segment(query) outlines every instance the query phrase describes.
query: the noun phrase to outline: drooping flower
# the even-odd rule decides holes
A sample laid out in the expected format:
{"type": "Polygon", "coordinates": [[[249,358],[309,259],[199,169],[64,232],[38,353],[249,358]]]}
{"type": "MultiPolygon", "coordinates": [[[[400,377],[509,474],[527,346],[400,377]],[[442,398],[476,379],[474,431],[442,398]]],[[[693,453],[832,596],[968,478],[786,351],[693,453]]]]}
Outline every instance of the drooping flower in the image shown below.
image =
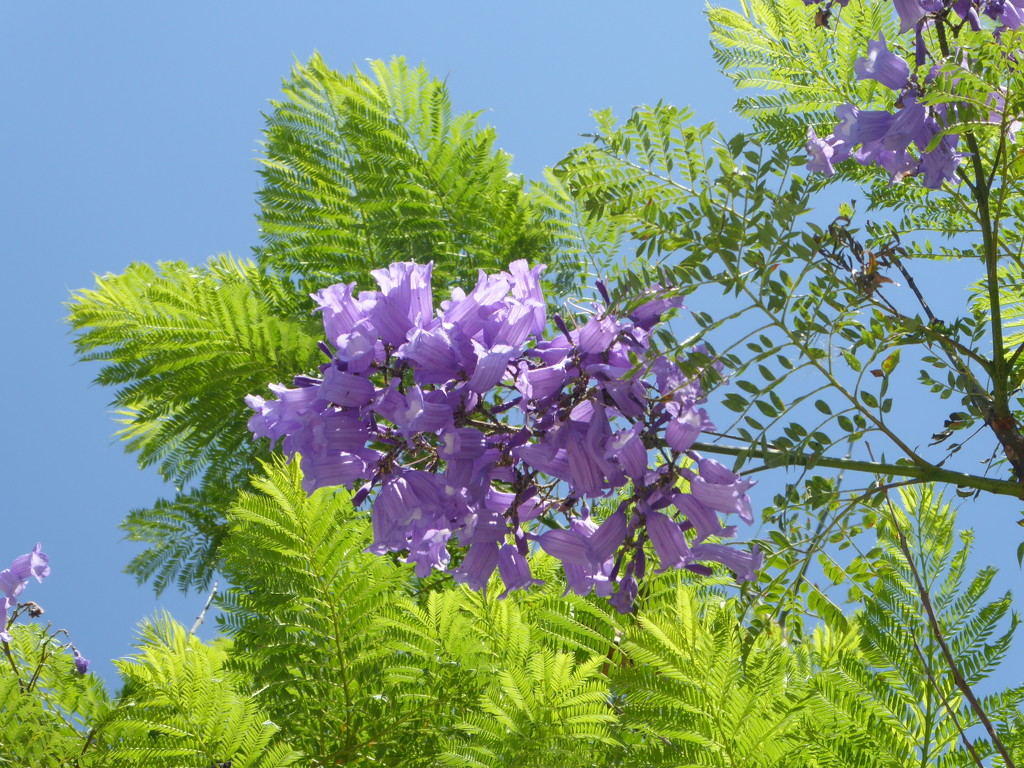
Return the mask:
{"type": "Polygon", "coordinates": [[[618,587],[614,595],[609,599],[609,603],[620,613],[625,614],[631,611],[638,594],[638,584],[632,568],[633,561],[627,567],[627,571],[623,577],[619,580],[618,587]]]}
{"type": "Polygon", "coordinates": [[[498,566],[499,574],[506,587],[505,591],[499,596],[500,600],[506,597],[514,590],[525,589],[532,585],[543,585],[543,581],[532,577],[527,559],[518,550],[515,546],[505,544],[499,549],[498,560],[498,566]]]}
{"type": "Polygon", "coordinates": [[[17,605],[19,595],[24,591],[29,579],[33,577],[39,582],[50,574],[49,558],[41,549],[41,544],[37,543],[31,551],[14,559],[9,568],[0,572],[0,641],[10,642],[10,637],[7,626],[7,619],[9,610],[17,605]]]}
{"type": "Polygon", "coordinates": [[[700,458],[698,462],[699,476],[690,479],[690,492],[701,504],[711,509],[728,514],[737,514],[744,522],[753,523],[753,517],[750,500],[746,493],[756,482],[745,480],[714,459],[700,458]]]}
{"type": "Polygon", "coordinates": [[[901,23],[900,33],[905,33],[914,28],[927,14],[941,11],[943,6],[942,0],[892,0],[901,23]]]}
{"type": "Polygon", "coordinates": [[[85,675],[88,671],[90,664],[90,660],[82,656],[76,648],[73,648],[73,661],[76,672],[80,675],[85,675]]]}
{"type": "Polygon", "coordinates": [[[878,41],[868,41],[868,56],[856,59],[854,67],[858,79],[872,79],[895,91],[900,91],[907,87],[910,74],[909,65],[899,56],[891,52],[888,48],[884,35],[880,33],[878,41]]]}
{"type": "Polygon", "coordinates": [[[759,548],[755,545],[749,553],[730,546],[711,543],[694,544],[691,550],[694,560],[718,562],[733,571],[739,583],[755,580],[763,562],[763,557],[759,548]]]}
{"type": "Polygon", "coordinates": [[[30,553],[15,558],[9,569],[15,578],[26,581],[32,576],[40,583],[50,574],[49,557],[41,549],[41,544],[37,543],[30,553]]]}
{"type": "Polygon", "coordinates": [[[396,262],[388,267],[371,271],[382,291],[368,313],[379,332],[383,342],[396,348],[405,342],[408,332],[414,328],[427,326],[434,314],[431,281],[433,263],[422,265],[409,262],[396,262]]]}
{"type": "Polygon", "coordinates": [[[646,530],[662,567],[657,572],[663,572],[671,569],[684,567],[693,559],[681,527],[666,515],[649,509],[646,513],[646,530]]]}
{"type": "Polygon", "coordinates": [[[806,146],[808,157],[807,169],[811,172],[824,173],[827,177],[835,174],[834,165],[849,157],[848,143],[833,134],[823,139],[818,137],[813,128],[808,126],[808,140],[806,146]]]}
{"type": "Polygon", "coordinates": [[[473,590],[478,591],[484,588],[498,564],[499,558],[499,546],[497,542],[479,542],[470,546],[462,562],[453,572],[453,578],[458,583],[465,583],[473,590]]]}
{"type": "Polygon", "coordinates": [[[661,321],[663,315],[673,309],[683,307],[684,296],[679,295],[663,297],[661,285],[656,284],[651,286],[647,292],[653,296],[640,304],[630,313],[629,318],[636,326],[648,332],[655,325],[661,321]]]}

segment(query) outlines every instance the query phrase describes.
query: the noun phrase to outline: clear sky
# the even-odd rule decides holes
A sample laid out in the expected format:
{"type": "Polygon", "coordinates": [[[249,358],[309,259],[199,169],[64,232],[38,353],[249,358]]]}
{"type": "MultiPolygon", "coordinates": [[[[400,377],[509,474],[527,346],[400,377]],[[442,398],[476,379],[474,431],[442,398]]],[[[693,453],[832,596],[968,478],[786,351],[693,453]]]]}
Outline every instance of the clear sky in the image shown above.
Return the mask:
{"type": "MultiPolygon", "coordinates": [[[[95,273],[120,272],[132,261],[186,260],[197,264],[222,251],[245,257],[256,241],[257,162],[263,117],[293,63],[319,51],[330,65],[344,71],[369,59],[403,55],[447,80],[458,109],[483,109],[518,172],[531,178],[559,160],[592,126],[590,111],[608,106],[624,117],[633,105],[661,100],[695,108],[699,121],[717,120],[729,134],[742,126],[730,112],[734,92],[715,70],[707,43],[707,26],[699,0],[660,0],[632,5],[608,2],[346,2],[242,0],[80,3],[63,0],[49,3],[4,3],[0,8],[0,69],[6,106],[0,133],[4,150],[0,253],[8,284],[0,310],[8,338],[1,387],[9,431],[3,461],[3,526],[0,530],[0,568],[40,540],[51,557],[52,577],[24,594],[47,608],[46,618],[67,629],[97,672],[112,680],[110,659],[126,654],[137,622],[162,606],[187,626],[199,611],[206,596],[169,593],[159,600],[121,571],[138,549],[122,540],[118,525],[127,512],[171,493],[152,472],[141,472],[116,442],[108,404],[112,393],[90,383],[99,366],[75,363],[63,305],[72,290],[92,286],[95,273]]],[[[1010,511],[978,510],[984,562],[996,562],[1004,569],[1001,590],[1021,582],[1013,553],[1021,534],[1010,511]]]]}

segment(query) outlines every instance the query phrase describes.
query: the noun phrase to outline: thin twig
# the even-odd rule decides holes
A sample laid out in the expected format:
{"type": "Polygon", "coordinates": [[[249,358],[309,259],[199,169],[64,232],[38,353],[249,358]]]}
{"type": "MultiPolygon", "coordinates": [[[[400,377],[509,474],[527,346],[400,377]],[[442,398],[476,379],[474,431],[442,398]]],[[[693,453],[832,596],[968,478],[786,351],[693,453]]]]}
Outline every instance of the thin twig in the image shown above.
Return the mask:
{"type": "Polygon", "coordinates": [[[973,691],[963,676],[949,648],[934,611],[929,595],[914,561],[904,534],[894,513],[892,515],[892,521],[899,538],[899,545],[913,576],[922,604],[925,609],[930,627],[939,645],[957,687],[963,694],[985,728],[993,744],[1003,758],[1007,768],[1016,768],[1015,764],[1006,748],[973,691]]]}
{"type": "Polygon", "coordinates": [[[984,764],[965,732],[958,716],[932,673],[928,659],[914,636],[913,631],[910,631],[909,636],[917,654],[922,663],[925,673],[932,686],[950,717],[964,745],[979,768],[985,768],[984,764]]]}
{"type": "Polygon", "coordinates": [[[194,635],[205,620],[205,616],[213,601],[218,589],[218,583],[215,581],[211,591],[202,610],[197,617],[188,634],[190,636],[194,635]]]}

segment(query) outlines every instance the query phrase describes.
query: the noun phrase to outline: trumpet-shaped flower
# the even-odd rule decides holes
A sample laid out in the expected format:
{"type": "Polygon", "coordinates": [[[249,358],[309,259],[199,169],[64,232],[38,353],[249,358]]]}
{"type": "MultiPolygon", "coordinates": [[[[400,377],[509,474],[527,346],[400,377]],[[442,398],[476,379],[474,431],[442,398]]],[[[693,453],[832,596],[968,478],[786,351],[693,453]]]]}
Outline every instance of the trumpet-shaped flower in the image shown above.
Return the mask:
{"type": "Polygon", "coordinates": [[[37,543],[31,551],[14,559],[8,568],[0,572],[0,640],[10,643],[10,636],[7,630],[7,621],[8,611],[18,603],[17,598],[24,590],[30,578],[35,578],[39,583],[50,574],[49,558],[41,549],[41,544],[37,543]]]}

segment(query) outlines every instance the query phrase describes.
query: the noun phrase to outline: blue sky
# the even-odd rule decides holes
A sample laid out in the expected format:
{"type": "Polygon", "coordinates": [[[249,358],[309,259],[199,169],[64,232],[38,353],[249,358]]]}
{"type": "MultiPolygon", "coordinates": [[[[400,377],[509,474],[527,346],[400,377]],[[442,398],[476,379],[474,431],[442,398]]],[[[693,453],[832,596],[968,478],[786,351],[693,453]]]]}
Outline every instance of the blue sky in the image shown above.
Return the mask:
{"type": "MultiPolygon", "coordinates": [[[[162,607],[189,626],[206,596],[169,593],[159,600],[120,571],[137,550],[122,540],[117,526],[129,509],[149,505],[167,490],[152,472],[141,472],[116,442],[108,403],[112,394],[90,383],[98,367],[74,362],[63,304],[73,290],[92,286],[95,274],[122,271],[132,261],[183,260],[198,263],[221,251],[244,257],[256,242],[257,161],[263,117],[293,63],[318,52],[337,70],[400,54],[447,79],[458,109],[483,109],[518,172],[532,178],[562,157],[592,125],[590,111],[608,106],[624,117],[633,105],[661,100],[694,107],[699,121],[715,120],[730,134],[742,125],[729,111],[734,98],[729,82],[715,71],[707,43],[707,27],[700,2],[674,0],[633,6],[608,2],[424,3],[279,2],[226,0],[156,4],[108,0],[102,3],[5,3],[0,9],[0,62],[7,113],[0,132],[5,149],[2,254],[9,286],[0,309],[8,335],[3,390],[9,434],[2,468],[5,493],[0,566],[40,540],[51,557],[52,577],[24,594],[47,608],[46,618],[66,629],[104,677],[114,677],[109,659],[126,654],[137,622],[162,607]]],[[[1021,581],[1013,554],[1020,536],[1010,507],[978,509],[984,559],[1004,568],[1001,590],[1021,581]]]]}

